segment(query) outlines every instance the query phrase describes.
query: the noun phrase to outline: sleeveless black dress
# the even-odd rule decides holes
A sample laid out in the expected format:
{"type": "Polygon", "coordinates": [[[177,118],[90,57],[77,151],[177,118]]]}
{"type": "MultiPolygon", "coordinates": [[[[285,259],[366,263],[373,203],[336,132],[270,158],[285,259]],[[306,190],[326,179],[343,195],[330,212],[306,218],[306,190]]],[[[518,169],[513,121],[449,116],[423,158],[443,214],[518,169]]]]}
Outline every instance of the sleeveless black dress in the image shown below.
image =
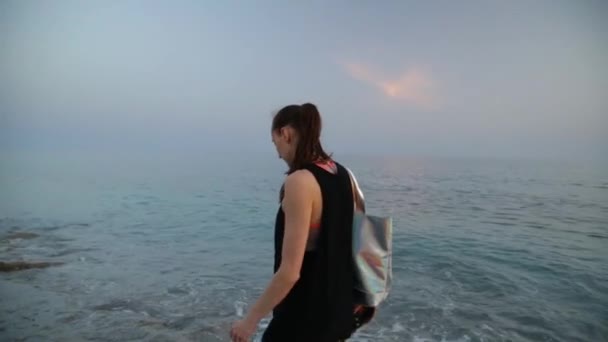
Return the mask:
{"type": "MultiPolygon", "coordinates": [[[[283,301],[273,309],[273,317],[262,338],[263,342],[285,341],[290,342],[306,341],[323,342],[333,342],[349,338],[352,333],[354,324],[353,307],[352,223],[353,213],[353,197],[351,183],[347,170],[336,162],[337,173],[333,174],[313,164],[304,167],[314,175],[321,189],[323,202],[320,232],[314,249],[305,253],[299,279],[283,301]]],[[[283,243],[285,216],[283,210],[279,207],[275,224],[275,254],[274,271],[277,271],[281,263],[281,252],[283,243]]]]}

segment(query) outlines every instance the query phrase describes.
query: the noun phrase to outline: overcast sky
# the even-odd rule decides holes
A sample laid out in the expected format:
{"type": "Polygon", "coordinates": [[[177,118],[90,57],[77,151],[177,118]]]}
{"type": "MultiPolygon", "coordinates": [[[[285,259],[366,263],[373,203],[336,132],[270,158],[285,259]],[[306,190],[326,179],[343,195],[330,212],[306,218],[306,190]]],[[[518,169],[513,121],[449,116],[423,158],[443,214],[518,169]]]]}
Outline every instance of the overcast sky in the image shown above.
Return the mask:
{"type": "Polygon", "coordinates": [[[608,6],[605,1],[203,1],[5,1],[0,1],[0,148],[5,151],[50,151],[162,153],[181,151],[202,153],[239,152],[274,155],[269,132],[271,114],[284,105],[309,101],[317,104],[324,118],[323,139],[327,149],[336,153],[547,158],[607,158],[608,145],[608,6]]]}

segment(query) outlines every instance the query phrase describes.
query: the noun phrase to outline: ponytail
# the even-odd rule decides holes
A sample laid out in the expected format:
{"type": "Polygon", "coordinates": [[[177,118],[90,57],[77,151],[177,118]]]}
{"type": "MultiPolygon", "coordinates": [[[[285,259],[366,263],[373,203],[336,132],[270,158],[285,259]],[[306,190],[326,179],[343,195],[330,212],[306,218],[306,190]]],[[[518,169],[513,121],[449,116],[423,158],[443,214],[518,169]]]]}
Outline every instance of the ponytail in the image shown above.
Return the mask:
{"type": "Polygon", "coordinates": [[[321,121],[320,113],[315,105],[310,103],[301,104],[302,112],[302,134],[301,141],[298,147],[300,147],[303,153],[308,152],[312,154],[310,156],[313,161],[323,157],[318,155],[320,147],[321,121]]]}
{"type": "Polygon", "coordinates": [[[316,141],[320,140],[321,121],[320,114],[317,108],[314,104],[308,103],[304,103],[306,104],[301,105],[303,115],[304,127],[308,130],[308,134],[310,134],[310,138],[316,141]]]}
{"type": "Polygon", "coordinates": [[[321,116],[316,106],[311,103],[305,103],[301,105],[289,105],[280,110],[274,117],[272,127],[273,131],[288,125],[294,128],[297,132],[299,137],[298,146],[296,147],[295,156],[290,166],[289,174],[304,167],[308,164],[321,160],[328,160],[332,158],[323,149],[320,140],[322,125],[321,116]]]}

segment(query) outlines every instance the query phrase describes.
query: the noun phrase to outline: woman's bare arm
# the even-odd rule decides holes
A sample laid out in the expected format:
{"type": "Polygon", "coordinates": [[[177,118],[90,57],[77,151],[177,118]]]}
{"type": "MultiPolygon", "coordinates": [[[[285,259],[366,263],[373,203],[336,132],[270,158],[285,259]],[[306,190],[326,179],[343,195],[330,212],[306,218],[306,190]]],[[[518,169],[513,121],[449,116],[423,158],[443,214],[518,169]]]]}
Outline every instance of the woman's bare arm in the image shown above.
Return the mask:
{"type": "Polygon", "coordinates": [[[285,231],[283,241],[281,265],[271,280],[269,284],[261,296],[251,308],[246,319],[254,322],[258,322],[272,311],[286,296],[300,277],[300,272],[306,247],[309,231],[312,210],[313,196],[312,186],[315,177],[307,171],[301,170],[288,176],[285,182],[285,193],[282,205],[285,216],[285,231]]]}

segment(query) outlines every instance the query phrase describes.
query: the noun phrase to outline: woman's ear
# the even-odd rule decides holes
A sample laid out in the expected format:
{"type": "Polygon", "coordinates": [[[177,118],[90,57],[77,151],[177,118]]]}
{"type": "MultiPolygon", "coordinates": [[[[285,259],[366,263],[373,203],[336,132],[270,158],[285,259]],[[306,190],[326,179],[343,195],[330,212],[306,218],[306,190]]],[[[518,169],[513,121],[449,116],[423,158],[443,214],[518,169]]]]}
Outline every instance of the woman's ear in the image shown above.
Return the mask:
{"type": "Polygon", "coordinates": [[[282,129],[281,127],[281,135],[285,140],[288,144],[291,144],[293,137],[292,130],[287,127],[283,127],[282,129]]]}

